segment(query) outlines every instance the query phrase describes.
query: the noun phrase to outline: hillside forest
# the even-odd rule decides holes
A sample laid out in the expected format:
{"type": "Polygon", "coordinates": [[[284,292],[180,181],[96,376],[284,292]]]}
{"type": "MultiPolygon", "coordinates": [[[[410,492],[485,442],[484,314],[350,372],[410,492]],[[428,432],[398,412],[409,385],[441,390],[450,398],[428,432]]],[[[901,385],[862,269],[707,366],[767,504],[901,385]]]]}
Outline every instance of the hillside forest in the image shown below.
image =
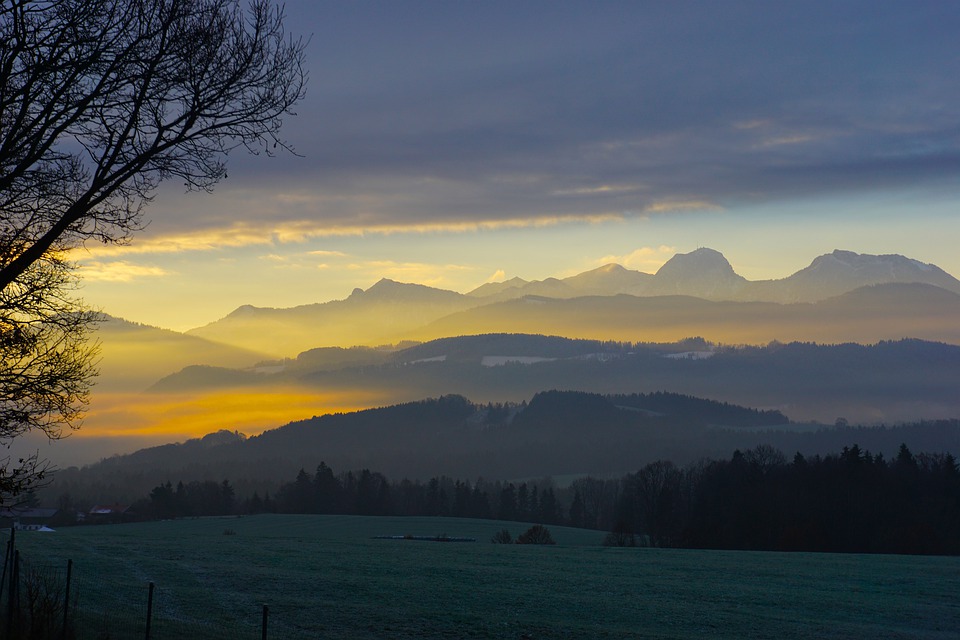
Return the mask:
{"type": "Polygon", "coordinates": [[[960,469],[952,454],[914,454],[903,444],[891,460],[852,445],[833,455],[806,457],[798,453],[790,460],[779,450],[764,444],[744,452],[737,449],[729,459],[700,461],[682,468],[668,461],[658,461],[616,478],[581,477],[562,489],[551,480],[508,482],[433,477],[426,482],[406,480],[391,482],[381,473],[367,469],[337,473],[322,461],[312,474],[302,468],[294,478],[282,483],[274,496],[255,494],[239,501],[230,482],[161,483],[133,507],[139,517],[152,519],[275,512],[288,513],[425,516],[445,516],[568,525],[605,531],[607,545],[829,552],[931,554],[960,554],[960,469]]]}

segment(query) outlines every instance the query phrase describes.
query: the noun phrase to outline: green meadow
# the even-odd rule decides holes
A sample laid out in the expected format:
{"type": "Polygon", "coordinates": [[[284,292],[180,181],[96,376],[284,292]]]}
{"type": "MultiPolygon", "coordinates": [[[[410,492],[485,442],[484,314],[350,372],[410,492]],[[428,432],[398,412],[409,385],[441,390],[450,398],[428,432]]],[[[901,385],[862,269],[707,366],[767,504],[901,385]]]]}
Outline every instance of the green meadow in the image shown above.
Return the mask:
{"type": "Polygon", "coordinates": [[[62,567],[72,558],[76,629],[79,638],[143,638],[149,582],[155,583],[151,638],[260,638],[263,606],[268,605],[268,637],[288,639],[559,638],[955,638],[960,625],[960,558],[613,548],[602,546],[603,532],[551,527],[556,546],[499,545],[489,542],[494,533],[506,527],[515,538],[530,525],[465,519],[332,516],[260,515],[60,529],[56,533],[18,532],[17,545],[27,566],[62,567]],[[375,539],[390,535],[469,537],[477,542],[439,542],[375,539]]]}

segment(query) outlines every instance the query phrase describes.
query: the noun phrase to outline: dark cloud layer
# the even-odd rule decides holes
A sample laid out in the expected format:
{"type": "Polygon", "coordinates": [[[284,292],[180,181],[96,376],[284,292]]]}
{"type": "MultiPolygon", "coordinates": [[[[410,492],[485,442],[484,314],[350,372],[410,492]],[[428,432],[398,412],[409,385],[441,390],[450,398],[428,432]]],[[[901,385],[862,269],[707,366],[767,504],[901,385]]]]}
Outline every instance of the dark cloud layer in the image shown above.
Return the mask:
{"type": "Polygon", "coordinates": [[[649,2],[597,3],[515,2],[290,3],[287,7],[289,30],[313,37],[309,50],[310,93],[285,131],[304,158],[258,159],[231,157],[231,188],[238,186],[314,190],[318,205],[276,214],[281,217],[315,217],[343,223],[485,220],[645,211],[665,201],[697,201],[732,207],[741,202],[946,182],[960,185],[960,46],[960,4],[947,2],[870,2],[649,2]]]}

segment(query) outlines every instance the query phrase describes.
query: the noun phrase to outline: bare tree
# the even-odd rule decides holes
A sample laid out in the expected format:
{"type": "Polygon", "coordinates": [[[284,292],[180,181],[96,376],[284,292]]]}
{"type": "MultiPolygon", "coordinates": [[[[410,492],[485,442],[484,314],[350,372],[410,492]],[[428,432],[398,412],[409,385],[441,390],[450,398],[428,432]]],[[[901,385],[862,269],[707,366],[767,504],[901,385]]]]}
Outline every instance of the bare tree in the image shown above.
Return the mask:
{"type": "MultiPolygon", "coordinates": [[[[0,291],[0,444],[8,444],[12,439],[31,431],[38,431],[54,440],[80,425],[81,411],[86,404],[91,383],[95,373],[96,344],[89,342],[87,331],[96,317],[71,296],[75,279],[67,264],[51,256],[31,265],[12,283],[0,291]]],[[[0,460],[0,495],[14,496],[43,480],[48,467],[34,454],[12,464],[10,459],[0,460]]]]}
{"type": "Polygon", "coordinates": [[[639,521],[655,546],[669,546],[670,542],[673,512],[679,500],[682,472],[670,462],[660,460],[645,466],[633,476],[636,506],[638,510],[639,521]]]}
{"type": "MultiPolygon", "coordinates": [[[[235,148],[268,155],[289,147],[279,136],[282,119],[302,97],[306,78],[302,65],[305,42],[285,35],[282,11],[266,0],[253,0],[245,7],[237,0],[5,0],[0,6],[0,351],[0,445],[34,428],[58,438],[62,427],[74,427],[87,398],[95,353],[83,340],[94,318],[71,294],[74,279],[63,253],[88,241],[123,242],[142,225],[142,212],[163,180],[180,179],[189,190],[209,190],[226,175],[225,158],[235,148]]],[[[11,480],[24,470],[0,464],[0,490],[18,488],[11,480]]]]}

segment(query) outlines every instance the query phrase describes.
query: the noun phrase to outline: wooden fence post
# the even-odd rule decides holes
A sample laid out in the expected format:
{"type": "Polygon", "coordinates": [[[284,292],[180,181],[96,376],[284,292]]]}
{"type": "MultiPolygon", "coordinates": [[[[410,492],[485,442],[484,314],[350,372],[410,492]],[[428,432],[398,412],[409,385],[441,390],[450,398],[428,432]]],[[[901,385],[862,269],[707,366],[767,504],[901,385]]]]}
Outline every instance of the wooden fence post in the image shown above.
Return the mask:
{"type": "Polygon", "coordinates": [[[12,564],[10,578],[8,609],[7,638],[13,638],[16,631],[16,619],[19,614],[17,607],[18,600],[19,576],[20,552],[12,548],[11,551],[12,564]]]}
{"type": "Polygon", "coordinates": [[[67,566],[64,605],[64,614],[63,621],[62,638],[66,640],[68,636],[69,616],[70,593],[72,574],[72,559],[68,559],[67,566]]]}
{"type": "Polygon", "coordinates": [[[11,570],[11,564],[13,556],[13,551],[15,543],[15,526],[11,524],[10,535],[10,539],[8,540],[4,559],[4,564],[2,578],[0,581],[0,596],[2,596],[4,589],[8,582],[7,571],[11,570]]]}
{"type": "Polygon", "coordinates": [[[150,640],[152,614],[154,590],[155,586],[151,580],[148,585],[148,597],[145,632],[145,640],[150,640]]]}
{"type": "Polygon", "coordinates": [[[12,570],[11,566],[13,553],[12,554],[13,535],[13,531],[11,527],[11,540],[8,539],[5,554],[2,575],[0,575],[0,603],[3,602],[2,597],[9,582],[7,572],[12,570]]]}
{"type": "Polygon", "coordinates": [[[268,605],[264,604],[262,611],[262,623],[261,640],[267,640],[268,626],[268,621],[269,609],[268,605]]]}

